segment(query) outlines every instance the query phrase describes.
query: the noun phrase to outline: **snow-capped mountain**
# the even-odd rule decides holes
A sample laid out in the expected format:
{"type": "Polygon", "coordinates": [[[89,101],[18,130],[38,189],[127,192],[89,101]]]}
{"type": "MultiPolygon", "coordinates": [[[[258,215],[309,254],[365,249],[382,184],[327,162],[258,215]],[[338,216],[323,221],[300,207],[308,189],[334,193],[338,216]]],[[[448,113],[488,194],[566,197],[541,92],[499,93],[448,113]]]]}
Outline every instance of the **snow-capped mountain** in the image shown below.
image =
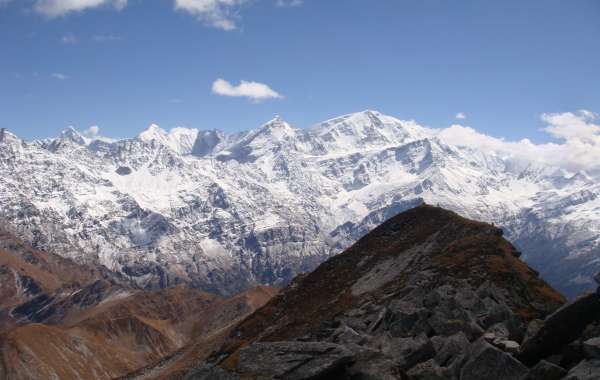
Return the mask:
{"type": "Polygon", "coordinates": [[[114,141],[92,140],[69,128],[57,138],[26,143],[4,129],[0,134],[0,224],[39,247],[85,262],[98,263],[129,276],[143,286],[159,287],[186,281],[207,290],[231,293],[258,283],[280,284],[289,281],[297,272],[309,270],[331,255],[341,251],[385,219],[423,202],[450,208],[470,218],[483,220],[503,227],[507,238],[523,249],[525,259],[557,288],[570,295],[593,286],[592,276],[600,267],[600,182],[584,173],[571,173],[555,168],[530,165],[525,168],[495,154],[447,144],[436,131],[369,110],[332,119],[308,129],[296,129],[278,117],[257,129],[230,135],[217,130],[203,131],[179,128],[166,132],[154,124],[136,138],[114,141]]]}

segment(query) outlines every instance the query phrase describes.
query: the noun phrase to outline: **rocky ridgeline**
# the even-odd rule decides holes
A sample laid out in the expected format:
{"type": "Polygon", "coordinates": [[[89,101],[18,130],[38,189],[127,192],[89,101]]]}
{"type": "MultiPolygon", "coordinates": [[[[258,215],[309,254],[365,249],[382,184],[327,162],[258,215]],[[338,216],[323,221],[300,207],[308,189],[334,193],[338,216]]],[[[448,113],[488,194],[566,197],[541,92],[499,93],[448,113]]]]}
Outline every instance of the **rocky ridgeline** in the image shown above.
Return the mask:
{"type": "Polygon", "coordinates": [[[565,305],[563,297],[541,280],[537,273],[519,259],[520,253],[502,237],[501,231],[493,226],[464,219],[455,214],[435,207],[421,206],[396,216],[376,229],[343,253],[326,261],[312,273],[297,277],[289,287],[239,325],[230,335],[221,349],[187,375],[187,380],[292,379],[416,379],[507,380],[600,379],[600,297],[599,293],[587,294],[565,305]]]}

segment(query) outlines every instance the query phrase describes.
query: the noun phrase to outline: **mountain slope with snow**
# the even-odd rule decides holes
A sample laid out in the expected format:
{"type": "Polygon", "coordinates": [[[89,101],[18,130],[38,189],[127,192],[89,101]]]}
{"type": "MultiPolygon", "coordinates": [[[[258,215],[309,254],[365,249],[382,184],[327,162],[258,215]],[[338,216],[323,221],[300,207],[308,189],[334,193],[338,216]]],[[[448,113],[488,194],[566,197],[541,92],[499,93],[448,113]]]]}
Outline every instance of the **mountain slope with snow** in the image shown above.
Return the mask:
{"type": "Polygon", "coordinates": [[[309,129],[296,129],[278,117],[255,130],[229,135],[222,132],[179,128],[167,132],[154,125],[135,138],[115,141],[90,140],[69,129],[55,139],[26,142],[4,130],[0,136],[0,222],[36,246],[82,261],[102,264],[152,288],[187,282],[206,290],[229,294],[258,283],[283,284],[299,272],[309,270],[331,255],[340,252],[378,224],[397,213],[424,202],[455,210],[463,215],[503,226],[507,237],[524,250],[524,258],[555,286],[571,295],[592,286],[591,275],[600,268],[600,201],[597,196],[600,182],[584,173],[568,173],[556,168],[532,166],[521,169],[508,159],[487,152],[451,145],[436,131],[369,110],[328,120],[309,129]]]}

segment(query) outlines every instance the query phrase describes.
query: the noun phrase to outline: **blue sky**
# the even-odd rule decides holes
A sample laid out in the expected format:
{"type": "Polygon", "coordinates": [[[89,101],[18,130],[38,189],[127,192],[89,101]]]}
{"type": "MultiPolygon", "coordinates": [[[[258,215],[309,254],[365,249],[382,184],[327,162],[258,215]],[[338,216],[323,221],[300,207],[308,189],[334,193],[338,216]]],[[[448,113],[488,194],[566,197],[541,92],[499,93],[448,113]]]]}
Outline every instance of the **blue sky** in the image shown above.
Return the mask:
{"type": "Polygon", "coordinates": [[[82,130],[97,124],[104,136],[132,137],[154,122],[166,129],[178,126],[231,131],[254,128],[277,114],[299,128],[339,115],[370,108],[404,119],[413,119],[424,125],[441,129],[459,121],[489,135],[511,139],[529,138],[540,143],[552,138],[539,130],[545,125],[539,115],[585,109],[600,113],[600,0],[490,1],[394,0],[0,0],[0,127],[6,127],[25,139],[54,136],[70,125],[82,130]],[[455,120],[458,112],[465,113],[467,119],[455,120]],[[236,87],[242,80],[249,81],[243,88],[236,87]],[[225,95],[251,95],[262,99],[225,95]]]}

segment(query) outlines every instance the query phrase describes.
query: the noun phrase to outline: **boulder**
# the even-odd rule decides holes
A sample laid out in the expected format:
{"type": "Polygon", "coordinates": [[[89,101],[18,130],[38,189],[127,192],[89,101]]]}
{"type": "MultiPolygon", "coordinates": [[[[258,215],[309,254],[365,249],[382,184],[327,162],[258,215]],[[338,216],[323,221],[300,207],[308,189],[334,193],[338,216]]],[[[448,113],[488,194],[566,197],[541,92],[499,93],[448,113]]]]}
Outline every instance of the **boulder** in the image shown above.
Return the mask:
{"type": "Polygon", "coordinates": [[[406,302],[397,302],[390,302],[388,312],[385,317],[385,321],[388,331],[395,337],[407,337],[429,332],[431,328],[427,322],[430,312],[424,308],[420,308],[406,302]]]}
{"type": "Polygon", "coordinates": [[[466,360],[466,357],[470,347],[470,343],[464,333],[461,332],[445,339],[438,349],[436,351],[435,361],[441,368],[442,374],[447,378],[454,378],[458,376],[462,366],[466,360]]]}
{"type": "Polygon", "coordinates": [[[448,379],[444,375],[441,369],[432,358],[430,360],[420,363],[416,365],[407,372],[407,374],[411,380],[443,380],[448,379]]]}
{"type": "Polygon", "coordinates": [[[531,369],[528,374],[523,380],[559,380],[563,378],[567,373],[565,369],[559,366],[544,360],[542,360],[531,369]]]}
{"type": "Polygon", "coordinates": [[[570,370],[564,380],[600,380],[600,360],[584,360],[570,370]]]}
{"type": "Polygon", "coordinates": [[[483,379],[490,380],[518,380],[527,375],[528,371],[527,367],[517,360],[511,355],[504,352],[491,345],[482,339],[475,343],[468,360],[462,369],[460,379],[463,380],[479,380],[483,379]]]}
{"type": "Polygon", "coordinates": [[[352,328],[346,325],[342,325],[335,333],[334,338],[336,343],[343,344],[361,344],[367,339],[352,328]]]}
{"type": "Polygon", "coordinates": [[[435,355],[435,352],[433,344],[427,336],[423,334],[412,338],[387,338],[382,344],[382,353],[396,361],[402,369],[408,369],[419,363],[427,360],[431,358],[435,355]]]}
{"type": "Polygon", "coordinates": [[[206,365],[191,371],[182,379],[185,380],[243,380],[235,374],[230,373],[219,367],[215,366],[206,365]]]}
{"type": "Polygon", "coordinates": [[[443,344],[437,352],[435,358],[436,363],[442,366],[448,366],[452,364],[456,359],[462,359],[467,352],[469,348],[470,344],[467,338],[464,333],[458,333],[454,335],[449,337],[445,340],[443,344]]]}
{"type": "Polygon", "coordinates": [[[511,353],[517,353],[519,350],[520,346],[517,342],[509,340],[504,340],[499,342],[498,343],[498,347],[499,347],[504,351],[511,353]]]}
{"type": "Polygon", "coordinates": [[[591,359],[600,359],[600,337],[596,337],[586,340],[583,344],[584,352],[587,357],[591,359]]]}
{"type": "Polygon", "coordinates": [[[546,318],[543,325],[535,335],[525,341],[518,356],[519,360],[529,365],[533,365],[542,359],[554,354],[560,353],[564,346],[572,342],[579,337],[590,322],[600,318],[600,294],[592,293],[580,297],[564,305],[546,318]]]}
{"type": "Polygon", "coordinates": [[[283,342],[255,343],[240,350],[237,366],[238,373],[251,374],[258,377],[275,378],[282,378],[293,380],[311,379],[317,376],[322,376],[342,370],[344,366],[352,360],[352,353],[343,346],[337,344],[320,342],[283,342]]]}
{"type": "MultiPolygon", "coordinates": [[[[383,357],[380,354],[379,356],[370,358],[366,360],[359,359],[346,370],[347,378],[361,380],[391,380],[406,379],[406,374],[396,363],[383,357]]],[[[333,378],[333,376],[326,379],[333,378]]]]}

